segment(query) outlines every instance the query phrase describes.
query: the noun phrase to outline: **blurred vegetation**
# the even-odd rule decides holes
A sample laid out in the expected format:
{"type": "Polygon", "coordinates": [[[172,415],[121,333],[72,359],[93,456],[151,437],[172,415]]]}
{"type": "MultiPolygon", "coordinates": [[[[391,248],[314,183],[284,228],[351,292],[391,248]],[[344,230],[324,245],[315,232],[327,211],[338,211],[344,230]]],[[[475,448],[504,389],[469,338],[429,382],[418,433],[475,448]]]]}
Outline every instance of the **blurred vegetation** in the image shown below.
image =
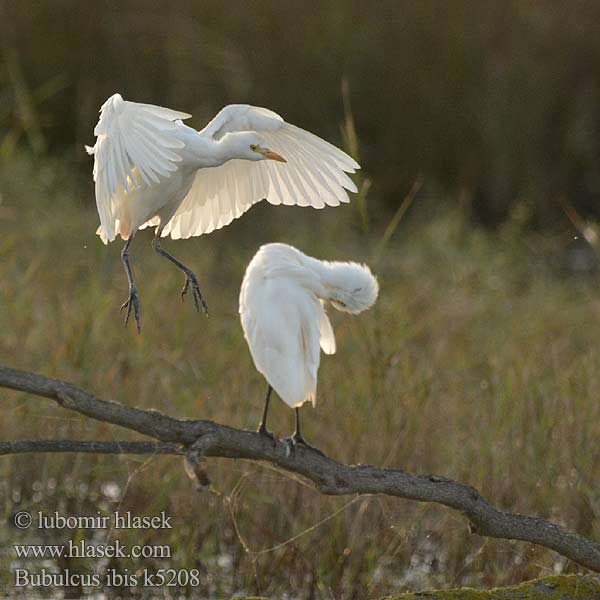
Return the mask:
{"type": "MultiPolygon", "coordinates": [[[[142,334],[123,328],[118,308],[128,292],[117,243],[104,247],[95,234],[97,217],[87,176],[81,181],[59,161],[17,156],[0,168],[0,299],[0,362],[70,380],[107,399],[160,410],[179,417],[212,419],[237,427],[256,428],[262,409],[265,381],[254,369],[239,323],[237,299],[244,268],[261,243],[282,240],[322,258],[367,260],[381,279],[381,295],[373,310],[354,318],[331,310],[339,353],[322,359],[317,407],[303,409],[306,438],[340,461],[369,463],[456,478],[478,487],[487,498],[506,510],[544,516],[594,539],[600,538],[600,431],[599,276],[581,278],[564,274],[558,262],[562,236],[523,232],[522,214],[517,211],[494,234],[473,228],[457,207],[440,208],[436,196],[421,193],[419,208],[382,247],[383,228],[364,233],[354,205],[321,211],[259,204],[231,225],[208,236],[164,244],[197,271],[212,314],[207,320],[180,299],[181,274],[154,254],[150,246],[151,232],[140,232],[133,246],[133,261],[142,303],[142,334]]],[[[0,460],[0,539],[5,545],[20,541],[58,543],[62,532],[18,532],[6,524],[14,510],[57,510],[72,515],[131,510],[136,514],[154,514],[164,510],[175,516],[173,531],[111,533],[125,543],[171,544],[176,553],[169,567],[201,569],[199,596],[222,598],[234,593],[279,597],[291,589],[298,598],[373,598],[423,588],[514,584],[530,578],[581,570],[552,552],[528,544],[472,537],[464,519],[441,507],[382,497],[325,498],[296,478],[261,464],[213,459],[206,463],[214,485],[214,493],[196,494],[179,458],[72,455],[23,455],[0,460]]],[[[63,411],[52,403],[3,390],[2,439],[121,439],[134,434],[63,411]]],[[[272,405],[271,426],[279,436],[290,435],[294,414],[279,400],[272,405]]],[[[159,568],[161,561],[112,561],[117,569],[159,568]]],[[[76,572],[98,566],[97,559],[62,564],[76,572]]],[[[0,555],[0,572],[6,573],[13,559],[9,552],[0,555]]]]}
{"type": "Polygon", "coordinates": [[[526,582],[518,586],[498,588],[487,590],[467,589],[463,588],[451,590],[428,591],[424,594],[420,592],[403,594],[392,597],[387,597],[382,600],[418,600],[424,597],[428,600],[524,600],[588,600],[597,596],[600,591],[600,582],[597,577],[588,576],[582,577],[565,575],[546,577],[526,582]]]}
{"type": "MultiPolygon", "coordinates": [[[[587,220],[599,217],[600,39],[596,34],[600,6],[598,2],[502,1],[288,2],[0,0],[0,362],[73,381],[105,398],[161,410],[183,418],[205,418],[253,429],[260,418],[265,383],[254,369],[238,322],[237,297],[244,268],[261,243],[282,240],[320,258],[366,260],[381,279],[381,297],[373,310],[354,319],[332,313],[339,349],[335,358],[322,358],[317,409],[304,409],[306,438],[341,461],[379,464],[444,475],[470,483],[503,509],[544,516],[593,538],[600,537],[600,414],[599,299],[597,265],[574,230],[590,242],[598,238],[587,220]],[[350,206],[318,211],[261,204],[220,232],[172,244],[171,251],[197,271],[212,314],[207,321],[179,299],[180,274],[151,252],[149,231],[140,233],[133,246],[133,262],[142,303],[143,335],[122,327],[118,311],[127,289],[116,243],[104,248],[97,237],[90,158],[84,155],[101,103],[116,90],[132,100],[161,104],[193,114],[192,124],[200,129],[224,103],[247,102],[262,105],[350,150],[364,166],[357,180],[360,190],[350,206]],[[473,225],[473,220],[493,227],[492,232],[473,225]]],[[[119,533],[123,543],[170,543],[177,552],[168,566],[202,570],[201,598],[240,593],[277,597],[292,589],[299,598],[370,598],[417,588],[514,584],[531,577],[577,572],[578,567],[539,547],[471,536],[464,521],[444,508],[378,497],[326,499],[296,479],[263,465],[213,460],[207,464],[216,490],[196,496],[178,458],[36,455],[0,460],[0,505],[6,517],[19,508],[78,514],[127,510],[146,515],[166,510],[177,517],[172,532],[119,533]]],[[[0,432],[2,439],[113,439],[128,435],[24,395],[0,390],[4,408],[0,432]]],[[[16,532],[0,520],[0,539],[5,546],[18,540],[57,543],[56,532],[16,532]]],[[[272,407],[272,428],[283,437],[293,428],[293,413],[277,401],[272,407]]],[[[7,573],[13,556],[1,553],[0,572],[7,573]]],[[[73,561],[74,571],[97,566],[96,562],[73,561]]],[[[137,569],[142,563],[114,562],[113,567],[137,569]]]]}
{"type": "Polygon", "coordinates": [[[548,227],[564,220],[560,200],[563,196],[586,218],[600,216],[600,38],[597,34],[600,6],[596,1],[447,0],[365,2],[361,0],[291,2],[287,0],[223,1],[144,0],[67,0],[0,2],[0,149],[5,156],[21,144],[56,156],[68,154],[90,167],[80,148],[91,141],[99,105],[116,90],[127,98],[164,105],[194,114],[192,124],[199,128],[225,103],[248,102],[270,107],[291,121],[338,142],[343,112],[341,87],[346,82],[360,144],[360,158],[373,182],[373,191],[379,205],[392,212],[420,174],[441,188],[447,201],[456,202],[482,222],[493,226],[503,221],[517,202],[527,200],[531,224],[548,227]]]}

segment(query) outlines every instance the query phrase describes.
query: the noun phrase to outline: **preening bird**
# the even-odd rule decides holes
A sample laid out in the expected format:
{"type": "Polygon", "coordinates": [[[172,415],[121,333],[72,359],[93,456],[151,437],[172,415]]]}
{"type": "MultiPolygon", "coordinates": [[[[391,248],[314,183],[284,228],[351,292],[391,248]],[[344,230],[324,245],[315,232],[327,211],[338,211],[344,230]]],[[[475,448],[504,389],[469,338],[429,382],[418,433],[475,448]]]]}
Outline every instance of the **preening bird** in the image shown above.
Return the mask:
{"type": "Polygon", "coordinates": [[[115,93],[101,107],[99,121],[94,130],[96,144],[85,149],[94,156],[93,174],[100,225],[97,232],[106,245],[120,235],[126,242],[121,254],[129,285],[129,295],[123,306],[126,325],[132,311],[140,331],[140,303],[129,260],[129,247],[137,230],[149,226],[156,227],[152,248],[183,271],[186,277],[181,298],[190,290],[197,309],[206,308],[196,274],[161,247],[160,237],[183,238],[209,233],[226,225],[264,198],[273,204],[325,207],[350,202],[346,190],[356,192],[356,187],[348,175],[360,167],[350,156],[322,139],[289,123],[268,109],[246,105],[229,105],[223,109],[199,132],[183,123],[191,115],[162,107],[127,101],[115,93]]]}
{"type": "Polygon", "coordinates": [[[286,244],[272,243],[262,246],[248,265],[240,291],[239,310],[243,330],[256,368],[267,380],[268,386],[263,415],[258,431],[274,439],[273,435],[267,430],[267,415],[271,393],[273,389],[288,406],[295,408],[296,416],[295,432],[290,439],[292,446],[299,443],[309,446],[301,435],[299,407],[309,401],[314,405],[316,400],[317,378],[321,348],[325,354],[334,354],[336,350],[335,336],[324,306],[329,303],[340,311],[356,314],[372,306],[378,296],[378,282],[366,265],[349,262],[331,262],[315,259],[286,244]]]}

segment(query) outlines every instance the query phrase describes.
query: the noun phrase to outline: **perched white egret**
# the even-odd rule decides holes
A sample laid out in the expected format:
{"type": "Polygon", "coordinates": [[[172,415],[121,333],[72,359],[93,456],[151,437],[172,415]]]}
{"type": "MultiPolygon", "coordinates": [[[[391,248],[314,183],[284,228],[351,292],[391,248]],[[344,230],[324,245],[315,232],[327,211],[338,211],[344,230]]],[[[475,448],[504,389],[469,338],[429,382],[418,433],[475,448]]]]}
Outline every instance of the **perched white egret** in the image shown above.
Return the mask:
{"type": "Polygon", "coordinates": [[[309,206],[320,208],[350,201],[345,190],[356,192],[356,187],[346,173],[353,173],[359,166],[350,156],[322,139],[289,123],[270,110],[248,105],[229,105],[222,109],[204,129],[197,131],[182,123],[191,115],[161,107],[127,101],[116,93],[102,105],[99,121],[94,130],[96,145],[85,148],[95,159],[93,172],[100,225],[97,232],[104,243],[112,242],[118,234],[126,242],[122,252],[122,259],[129,281],[129,296],[120,309],[126,309],[125,320],[126,325],[133,308],[138,332],[140,328],[140,304],[129,261],[129,247],[137,230],[149,226],[156,227],[152,247],[186,274],[182,297],[191,289],[196,307],[206,306],[195,274],[160,246],[160,237],[187,238],[211,232],[228,224],[263,198],[274,204],[309,206]]]}
{"type": "Polygon", "coordinates": [[[372,306],[378,296],[378,282],[367,266],[351,262],[331,262],[315,259],[286,244],[272,243],[262,246],[248,265],[240,291],[239,308],[242,326],[257,370],[266,378],[268,386],[263,415],[258,431],[274,439],[266,425],[270,396],[273,389],[287,405],[296,409],[296,429],[290,440],[293,446],[298,443],[308,446],[300,432],[299,406],[308,401],[314,405],[316,400],[317,374],[320,361],[320,348],[327,354],[335,354],[336,344],[332,327],[324,307],[328,301],[338,310],[356,314],[372,306]]]}

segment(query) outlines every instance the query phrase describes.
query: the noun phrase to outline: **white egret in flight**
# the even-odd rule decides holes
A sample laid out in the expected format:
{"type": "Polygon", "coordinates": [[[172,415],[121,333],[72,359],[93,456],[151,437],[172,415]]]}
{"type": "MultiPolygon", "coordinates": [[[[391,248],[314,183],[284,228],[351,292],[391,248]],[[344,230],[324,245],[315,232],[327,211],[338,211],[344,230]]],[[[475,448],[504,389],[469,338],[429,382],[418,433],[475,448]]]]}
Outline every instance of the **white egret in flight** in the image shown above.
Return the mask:
{"type": "Polygon", "coordinates": [[[85,147],[94,157],[95,196],[101,224],[97,232],[104,243],[112,242],[118,234],[126,242],[121,254],[129,285],[129,296],[120,309],[126,309],[125,320],[126,325],[132,310],[140,331],[140,303],[129,260],[129,247],[137,230],[149,226],[155,227],[153,248],[185,273],[182,297],[190,290],[198,311],[200,302],[207,311],[195,273],[161,247],[160,237],[187,238],[211,232],[228,224],[263,198],[274,204],[309,206],[320,208],[350,201],[345,190],[356,192],[356,187],[347,174],[360,167],[350,156],[318,137],[284,121],[279,115],[267,109],[245,105],[229,105],[222,109],[204,129],[197,131],[182,123],[191,115],[161,107],[125,101],[119,94],[114,94],[101,107],[100,119],[94,130],[97,139],[93,148],[85,147]]]}
{"type": "Polygon", "coordinates": [[[256,368],[267,379],[268,387],[262,419],[257,431],[276,440],[267,429],[267,415],[271,393],[273,389],[287,405],[296,409],[296,429],[290,440],[292,447],[299,443],[310,447],[301,435],[299,407],[309,400],[314,406],[316,399],[317,375],[320,359],[320,348],[327,354],[335,354],[336,346],[333,330],[325,309],[328,302],[338,310],[356,314],[372,306],[378,296],[378,282],[367,266],[351,262],[328,262],[313,258],[286,244],[272,243],[261,247],[248,265],[240,291],[239,308],[243,330],[256,368]]]}

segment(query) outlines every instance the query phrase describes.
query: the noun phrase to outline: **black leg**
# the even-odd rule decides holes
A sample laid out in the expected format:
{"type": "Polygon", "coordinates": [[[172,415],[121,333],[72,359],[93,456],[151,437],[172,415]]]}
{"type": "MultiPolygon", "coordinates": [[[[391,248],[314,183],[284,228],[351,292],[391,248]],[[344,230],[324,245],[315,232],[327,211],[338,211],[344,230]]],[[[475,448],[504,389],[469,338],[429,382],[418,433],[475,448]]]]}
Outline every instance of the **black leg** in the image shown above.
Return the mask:
{"type": "Polygon", "coordinates": [[[270,398],[272,392],[272,388],[269,384],[266,396],[262,419],[259,426],[258,432],[263,433],[267,432],[267,426],[266,428],[268,410],[269,406],[270,398]]]}
{"type": "Polygon", "coordinates": [[[304,440],[301,434],[300,427],[300,408],[296,406],[295,411],[295,431],[292,437],[298,443],[302,443],[305,441],[304,440]]]}
{"type": "Polygon", "coordinates": [[[300,408],[296,406],[295,411],[295,415],[296,421],[295,430],[291,438],[288,438],[291,444],[291,450],[294,451],[297,445],[301,445],[308,449],[312,450],[322,455],[324,455],[322,451],[308,443],[301,434],[300,421],[300,408]]]}
{"type": "Polygon", "coordinates": [[[274,434],[268,431],[266,425],[267,421],[267,417],[270,399],[271,394],[273,390],[269,384],[266,396],[263,414],[259,427],[257,431],[262,435],[269,437],[273,442],[274,447],[276,444],[276,438],[274,434]]]}
{"type": "Polygon", "coordinates": [[[208,316],[208,307],[202,295],[196,275],[187,267],[160,246],[160,234],[158,231],[153,239],[152,246],[156,252],[167,259],[174,264],[185,273],[186,279],[181,295],[183,300],[191,285],[194,302],[198,311],[200,311],[200,304],[201,302],[204,313],[208,316]]]}
{"type": "Polygon", "coordinates": [[[131,235],[123,248],[121,254],[122,261],[125,269],[129,285],[129,297],[122,305],[120,311],[127,309],[126,312],[124,321],[126,326],[130,317],[132,309],[133,308],[138,334],[141,330],[140,319],[140,304],[129,260],[129,248],[134,236],[135,235],[131,235]]]}

